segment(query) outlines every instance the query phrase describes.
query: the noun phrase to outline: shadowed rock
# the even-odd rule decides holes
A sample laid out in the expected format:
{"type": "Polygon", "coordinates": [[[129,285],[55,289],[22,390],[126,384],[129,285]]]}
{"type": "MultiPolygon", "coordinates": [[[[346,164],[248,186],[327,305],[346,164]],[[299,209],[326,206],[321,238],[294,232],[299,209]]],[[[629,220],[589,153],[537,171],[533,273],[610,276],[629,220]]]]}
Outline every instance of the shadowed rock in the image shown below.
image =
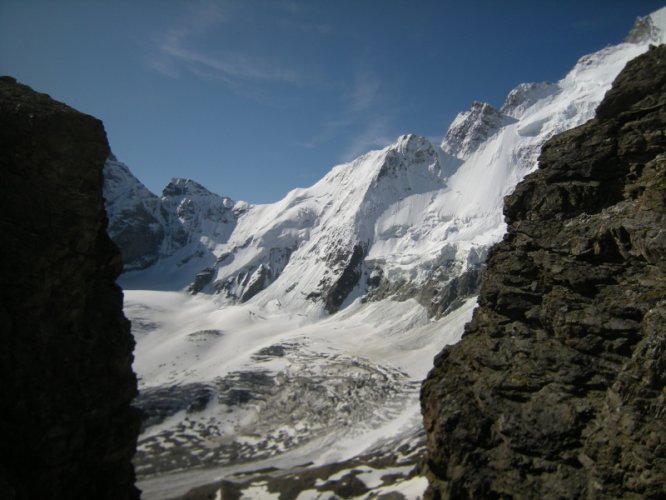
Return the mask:
{"type": "Polygon", "coordinates": [[[131,368],[133,343],[128,322],[122,312],[122,292],[114,283],[122,267],[118,251],[107,237],[102,192],[102,165],[110,153],[102,123],[38,93],[6,76],[0,79],[0,264],[0,447],[0,499],[70,499],[77,498],[120,499],[138,498],[131,458],[134,453],[138,429],[138,415],[129,406],[136,392],[136,380],[131,368]]]}
{"type": "Polygon", "coordinates": [[[509,227],[504,240],[492,249],[479,298],[479,306],[460,343],[443,349],[422,388],[422,407],[428,438],[428,498],[662,498],[666,490],[666,162],[666,46],[661,46],[628,63],[599,107],[596,118],[582,126],[553,138],[543,148],[538,171],[528,176],[505,201],[505,214],[509,227]]]}

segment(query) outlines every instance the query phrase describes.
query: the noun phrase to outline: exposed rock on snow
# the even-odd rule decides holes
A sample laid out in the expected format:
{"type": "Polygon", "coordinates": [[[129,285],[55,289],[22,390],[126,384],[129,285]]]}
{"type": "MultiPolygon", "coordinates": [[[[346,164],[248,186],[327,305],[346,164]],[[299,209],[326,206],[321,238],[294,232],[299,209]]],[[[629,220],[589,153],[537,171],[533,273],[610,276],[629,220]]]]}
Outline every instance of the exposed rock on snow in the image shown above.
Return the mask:
{"type": "Polygon", "coordinates": [[[506,200],[505,214],[510,228],[503,241],[491,250],[478,308],[461,341],[440,353],[423,387],[422,402],[428,445],[429,498],[514,496],[549,497],[657,498],[664,495],[666,416],[666,339],[664,332],[666,285],[666,120],[666,44],[628,63],[599,107],[595,118],[585,125],[552,138],[543,148],[539,170],[526,178],[506,200]]]}
{"type": "Polygon", "coordinates": [[[474,102],[469,111],[458,114],[449,128],[441,146],[443,150],[455,157],[467,159],[470,154],[477,150],[479,146],[495,133],[502,127],[517,120],[486,103],[474,102]]]}
{"type": "Polygon", "coordinates": [[[625,39],[625,42],[632,43],[649,43],[658,44],[665,43],[664,36],[664,26],[666,26],[666,12],[663,8],[651,14],[637,19],[632,29],[625,39]]]}
{"type": "Polygon", "coordinates": [[[513,117],[520,117],[532,106],[540,101],[554,96],[561,90],[558,84],[544,82],[542,83],[528,83],[520,84],[509,93],[503,105],[500,110],[501,114],[513,117]]]}

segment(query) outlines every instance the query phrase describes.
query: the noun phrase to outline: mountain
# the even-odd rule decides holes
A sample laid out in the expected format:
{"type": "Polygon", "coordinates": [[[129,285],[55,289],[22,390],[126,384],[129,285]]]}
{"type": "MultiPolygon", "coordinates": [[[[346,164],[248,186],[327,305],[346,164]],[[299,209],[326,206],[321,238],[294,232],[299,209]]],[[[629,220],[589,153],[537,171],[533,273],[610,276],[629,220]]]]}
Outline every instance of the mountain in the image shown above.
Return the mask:
{"type": "Polygon", "coordinates": [[[543,146],[539,170],[526,177],[506,200],[504,212],[510,227],[502,242],[492,248],[476,311],[459,344],[444,348],[423,386],[422,399],[425,426],[428,432],[428,474],[431,486],[427,498],[546,497],[569,498],[661,498],[666,492],[665,420],[666,340],[663,329],[666,318],[666,156],[666,44],[629,62],[597,109],[595,118],[582,126],[554,137],[543,146]]]}
{"type": "MultiPolygon", "coordinates": [[[[111,155],[104,165],[104,195],[110,220],[108,231],[111,237],[122,250],[124,263],[124,272],[139,271],[153,266],[160,261],[165,267],[179,270],[194,258],[198,267],[215,261],[212,252],[218,244],[226,242],[236,225],[238,217],[243,211],[243,203],[236,207],[232,200],[212,193],[196,182],[188,179],[173,179],[164,189],[160,197],[153,194],[132,174],[127,166],[111,155]]],[[[172,271],[162,278],[171,286],[178,287],[182,285],[172,271]]]]}
{"type": "MultiPolygon", "coordinates": [[[[499,108],[479,102],[456,117],[439,145],[414,135],[402,135],[394,144],[335,167],[312,187],[294,190],[276,204],[258,205],[232,201],[210,193],[192,181],[174,180],[160,198],[149,194],[116,160],[107,161],[107,177],[131,194],[109,187],[108,209],[113,236],[123,251],[138,234],[153,234],[152,243],[134,250],[120,281],[126,292],[125,312],[133,321],[141,393],[137,402],[147,416],[135,464],[147,498],[179,493],[221,477],[248,488],[275,488],[275,482],[258,471],[277,468],[272,477],[314,496],[360,482],[374,491],[400,491],[409,498],[420,494],[426,486],[416,467],[425,442],[418,411],[418,386],[430,367],[430,361],[443,345],[457,342],[476,304],[475,297],[489,248],[504,236],[503,200],[524,176],[537,169],[541,147],[553,136],[587,122],[625,64],[665,38],[666,14],[662,10],[638,22],[626,41],[581,58],[564,78],[556,83],[518,84],[499,108]],[[306,463],[309,480],[299,473],[306,463]]],[[[225,483],[214,488],[235,488],[225,483]]]]}
{"type": "MultiPolygon", "coordinates": [[[[335,167],[316,185],[290,192],[282,201],[268,205],[239,204],[211,193],[193,181],[173,180],[159,198],[148,192],[124,165],[110,158],[106,166],[110,234],[123,250],[126,264],[122,284],[130,288],[188,289],[193,293],[215,294],[222,303],[243,303],[253,299],[259,306],[305,312],[314,319],[335,312],[359,298],[415,297],[434,314],[443,314],[457,298],[446,284],[468,272],[476,273],[490,245],[500,238],[505,229],[501,212],[502,200],[536,164],[541,145],[550,137],[587,121],[623,65],[661,37],[657,22],[649,19],[638,24],[625,42],[582,58],[565,78],[556,83],[522,84],[510,92],[500,109],[478,101],[454,119],[440,146],[409,134],[381,151],[373,151],[349,163],[335,167]]],[[[475,274],[468,281],[479,283],[475,274]]]]}

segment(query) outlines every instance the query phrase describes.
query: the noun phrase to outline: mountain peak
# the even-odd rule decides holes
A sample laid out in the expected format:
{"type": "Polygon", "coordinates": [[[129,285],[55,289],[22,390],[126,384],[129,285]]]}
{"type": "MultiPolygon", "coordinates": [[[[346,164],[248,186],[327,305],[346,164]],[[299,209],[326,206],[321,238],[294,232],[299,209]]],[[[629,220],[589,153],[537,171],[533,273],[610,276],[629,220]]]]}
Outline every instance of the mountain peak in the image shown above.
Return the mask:
{"type": "Polygon", "coordinates": [[[644,17],[638,17],[629,33],[626,37],[624,41],[630,43],[640,43],[651,42],[657,44],[666,43],[666,7],[664,7],[644,17]]]}
{"type": "Polygon", "coordinates": [[[535,103],[551,95],[556,94],[559,90],[557,83],[545,82],[538,83],[521,83],[509,92],[505,101],[499,111],[503,114],[517,118],[527,109],[535,103]]]}
{"type": "Polygon", "coordinates": [[[379,165],[373,186],[377,187],[379,179],[393,179],[392,183],[399,191],[403,188],[413,191],[423,191],[441,181],[442,168],[440,155],[434,146],[427,138],[413,134],[406,134],[399,137],[396,142],[385,150],[385,156],[379,165]],[[401,180],[396,184],[395,183],[397,179],[401,180]],[[421,186],[422,181],[426,183],[421,186]]]}
{"type": "Polygon", "coordinates": [[[452,155],[461,158],[465,158],[477,149],[480,144],[503,126],[516,120],[506,115],[490,104],[478,101],[474,101],[469,111],[459,113],[451,124],[441,145],[443,150],[452,155]]]}
{"type": "Polygon", "coordinates": [[[413,134],[406,134],[399,137],[392,147],[394,149],[400,152],[416,151],[422,149],[427,149],[432,148],[432,144],[424,137],[413,134]]]}
{"type": "Polygon", "coordinates": [[[195,181],[190,179],[180,178],[172,178],[162,192],[162,197],[173,197],[190,195],[209,196],[214,194],[211,192],[202,185],[195,181]]]}

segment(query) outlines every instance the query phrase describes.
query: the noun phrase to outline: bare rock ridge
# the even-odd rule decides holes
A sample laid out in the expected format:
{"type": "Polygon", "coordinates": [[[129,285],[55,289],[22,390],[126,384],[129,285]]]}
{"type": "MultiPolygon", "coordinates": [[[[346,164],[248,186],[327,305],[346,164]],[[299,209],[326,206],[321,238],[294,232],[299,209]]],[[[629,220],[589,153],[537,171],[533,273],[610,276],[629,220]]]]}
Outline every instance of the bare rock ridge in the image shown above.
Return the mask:
{"type": "Polygon", "coordinates": [[[619,75],[590,122],[548,140],[541,153],[539,170],[528,176],[505,201],[505,216],[509,227],[503,241],[491,249],[479,299],[479,305],[460,343],[443,349],[422,388],[421,401],[428,442],[428,498],[664,498],[666,490],[666,204],[666,46],[662,45],[631,61],[619,75]]]}
{"type": "Polygon", "coordinates": [[[131,368],[133,345],[128,322],[122,312],[122,292],[114,283],[122,267],[119,253],[106,234],[106,219],[102,195],[102,166],[110,151],[102,123],[38,93],[8,77],[0,77],[0,230],[3,240],[0,252],[0,319],[0,499],[138,499],[132,462],[138,431],[138,415],[129,406],[136,393],[136,378],[131,368]]]}

